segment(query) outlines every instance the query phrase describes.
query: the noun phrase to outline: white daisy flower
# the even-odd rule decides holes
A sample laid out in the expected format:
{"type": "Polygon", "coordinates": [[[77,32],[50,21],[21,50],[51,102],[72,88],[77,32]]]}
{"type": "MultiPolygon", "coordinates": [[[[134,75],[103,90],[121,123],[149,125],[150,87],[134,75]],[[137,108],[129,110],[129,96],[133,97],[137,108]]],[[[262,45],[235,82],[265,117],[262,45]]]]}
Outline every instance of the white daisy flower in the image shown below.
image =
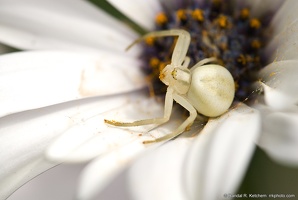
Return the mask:
{"type": "MultiPolygon", "coordinates": [[[[128,174],[128,189],[132,199],[220,199],[236,192],[249,163],[256,143],[278,162],[297,166],[298,157],[294,152],[298,151],[297,120],[297,92],[296,43],[296,14],[297,2],[292,0],[281,1],[275,0],[265,1],[233,1],[236,5],[227,3],[233,7],[227,7],[217,0],[204,2],[199,0],[191,2],[153,0],[144,2],[136,0],[130,3],[110,0],[109,2],[138,24],[150,31],[172,28],[187,28],[191,35],[202,39],[203,43],[191,43],[189,50],[191,62],[213,55],[229,69],[238,85],[234,104],[228,112],[217,118],[210,118],[206,124],[199,120],[192,126],[191,130],[171,141],[144,145],[142,141],[166,135],[172,131],[183,122],[184,116],[179,109],[174,109],[171,120],[166,124],[147,133],[152,126],[122,128],[109,126],[104,123],[104,119],[110,119],[130,121],[163,116],[163,104],[148,96],[146,77],[140,66],[149,67],[150,55],[156,55],[160,64],[167,62],[165,53],[158,54],[161,49],[141,45],[137,45],[128,52],[123,51],[129,44],[140,36],[121,21],[116,20],[86,1],[72,0],[0,0],[0,43],[29,51],[9,54],[0,56],[0,117],[0,198],[5,199],[21,186],[34,177],[60,163],[75,163],[88,162],[81,174],[76,195],[77,199],[90,199],[105,188],[125,167],[128,174]],[[253,81],[239,78],[241,73],[248,74],[251,70],[259,76],[260,86],[265,91],[249,102],[245,99],[260,90],[245,90],[253,85],[253,81]],[[227,31],[232,26],[241,27],[245,25],[250,29],[243,29],[254,36],[248,39],[232,31],[227,31]],[[201,30],[193,29],[194,24],[187,21],[189,16],[199,24],[211,28],[196,35],[201,30]],[[271,36],[263,50],[264,58],[253,53],[263,46],[262,39],[271,36]],[[245,65],[245,72],[233,67],[233,61],[245,65]],[[218,27],[223,34],[214,33],[214,27],[218,27]],[[222,10],[236,14],[229,17],[222,10]],[[238,51],[243,48],[247,48],[248,54],[238,51]],[[233,19],[238,16],[238,25],[233,19]],[[264,33],[260,30],[266,25],[264,33]],[[248,48],[244,44],[252,44],[248,48]],[[199,49],[205,45],[206,49],[199,49]],[[218,52],[225,52],[224,56],[218,52]]],[[[160,46],[166,47],[167,39],[161,40],[160,46]]],[[[154,86],[152,91],[157,92],[154,86]]]]}

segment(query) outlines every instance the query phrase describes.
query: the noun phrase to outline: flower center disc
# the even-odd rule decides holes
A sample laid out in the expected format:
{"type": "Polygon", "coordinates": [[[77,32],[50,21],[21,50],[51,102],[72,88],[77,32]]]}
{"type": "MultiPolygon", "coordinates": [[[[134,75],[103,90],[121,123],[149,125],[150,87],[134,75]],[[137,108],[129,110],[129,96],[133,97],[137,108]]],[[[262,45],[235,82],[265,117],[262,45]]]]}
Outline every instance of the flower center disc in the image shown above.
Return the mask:
{"type": "MultiPolygon", "coordinates": [[[[264,45],[266,44],[265,35],[265,29],[268,23],[265,20],[252,17],[248,7],[237,8],[227,1],[218,0],[214,0],[199,4],[195,0],[190,3],[185,3],[184,8],[174,11],[170,11],[166,10],[156,16],[156,30],[183,29],[187,31],[191,34],[191,41],[187,55],[191,58],[190,67],[205,58],[216,57],[218,64],[227,68],[234,78],[236,88],[235,101],[244,101],[253,93],[254,89],[251,85],[256,81],[257,73],[267,62],[262,54],[264,45]]],[[[160,72],[166,65],[170,63],[173,50],[175,46],[176,37],[165,37],[161,38],[147,38],[145,42],[145,47],[141,59],[145,61],[144,70],[150,83],[151,91],[155,95],[164,94],[167,88],[158,78],[160,72]]]]}

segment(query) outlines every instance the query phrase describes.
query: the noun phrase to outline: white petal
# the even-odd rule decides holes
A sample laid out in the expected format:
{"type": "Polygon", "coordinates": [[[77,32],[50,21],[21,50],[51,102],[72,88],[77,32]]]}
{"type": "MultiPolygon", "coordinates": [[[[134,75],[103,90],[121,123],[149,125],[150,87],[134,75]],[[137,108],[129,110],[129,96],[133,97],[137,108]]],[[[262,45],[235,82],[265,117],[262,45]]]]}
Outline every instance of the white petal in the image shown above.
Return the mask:
{"type": "MultiPolygon", "coordinates": [[[[131,128],[122,129],[119,127],[108,127],[103,123],[103,119],[107,117],[109,118],[113,117],[117,114],[117,118],[121,118],[125,117],[127,121],[152,117],[161,116],[163,110],[160,105],[151,99],[148,101],[146,96],[141,97],[133,96],[125,102],[118,104],[118,107],[113,112],[100,114],[88,119],[84,120],[80,127],[74,127],[57,140],[48,150],[46,156],[52,160],[62,160],[66,162],[74,162],[85,161],[93,157],[100,155],[101,156],[87,168],[82,177],[78,196],[82,199],[87,199],[99,192],[118,174],[128,163],[146,147],[142,143],[142,141],[149,138],[146,133],[148,131],[148,127],[131,128]],[[126,103],[130,101],[130,105],[126,103]],[[151,110],[148,112],[148,107],[151,110]]],[[[159,127],[151,131],[149,135],[161,136],[172,130],[173,126],[177,127],[177,121],[174,117],[169,124],[163,127],[159,127]]],[[[154,146],[152,147],[160,145],[160,143],[152,145],[154,146]]],[[[97,112],[95,108],[94,112],[97,112]]]]}
{"type": "MultiPolygon", "coordinates": [[[[126,102],[126,98],[121,96],[117,97],[109,96],[111,97],[101,97],[70,102],[48,107],[15,114],[0,118],[0,176],[1,182],[9,183],[11,186],[7,185],[7,190],[1,190],[3,195],[7,196],[14,190],[21,185],[57,162],[52,162],[49,164],[43,160],[34,162],[36,159],[41,156],[47,147],[57,136],[73,126],[81,123],[84,115],[92,113],[96,109],[104,112],[114,107],[119,105],[119,102],[126,102]]],[[[88,134],[83,132],[82,131],[81,135],[88,134]]]]}
{"type": "Polygon", "coordinates": [[[264,89],[265,95],[264,94],[265,103],[273,109],[275,110],[284,111],[298,111],[298,107],[295,104],[297,103],[297,99],[295,99],[288,95],[270,87],[265,84],[262,83],[262,85],[264,89]]]}
{"type": "Polygon", "coordinates": [[[179,200],[190,199],[201,199],[216,200],[221,198],[224,193],[234,193],[239,184],[249,162],[254,149],[254,142],[258,136],[260,125],[260,120],[258,112],[245,106],[240,106],[218,119],[211,120],[199,134],[197,138],[178,139],[169,142],[155,150],[143,155],[132,167],[129,174],[130,184],[130,189],[133,199],[140,199],[144,200],[149,199],[175,199],[179,200]]]}
{"type": "Polygon", "coordinates": [[[218,119],[211,120],[201,132],[193,145],[188,158],[185,169],[186,177],[186,183],[185,187],[190,195],[190,199],[206,199],[211,200],[224,199],[224,194],[235,194],[236,191],[243,177],[255,147],[254,141],[256,141],[259,135],[261,122],[259,112],[244,105],[239,105],[218,119]]]}
{"type": "Polygon", "coordinates": [[[270,41],[268,45],[266,46],[265,51],[269,58],[271,62],[273,62],[283,60],[289,60],[293,59],[297,60],[298,59],[298,55],[297,51],[298,51],[297,43],[298,35],[297,37],[298,27],[298,19],[295,19],[295,21],[287,26],[286,26],[284,30],[279,33],[271,40],[270,41]]]}
{"type": "Polygon", "coordinates": [[[133,199],[149,200],[153,199],[158,200],[168,199],[175,200],[180,200],[189,199],[185,191],[185,183],[184,176],[186,172],[185,163],[187,156],[188,151],[193,142],[193,138],[178,138],[163,145],[157,149],[154,149],[148,152],[143,154],[132,166],[129,170],[128,179],[129,177],[129,189],[133,199]]]}
{"type": "MultiPolygon", "coordinates": [[[[270,25],[273,29],[273,34],[275,35],[283,31],[293,23],[297,19],[298,15],[296,11],[298,8],[298,2],[295,0],[286,0],[280,8],[281,9],[278,9],[272,20],[270,25]]],[[[263,5],[267,5],[269,4],[265,4],[263,5]]]]}
{"type": "Polygon", "coordinates": [[[62,102],[98,95],[102,95],[115,94],[135,90],[144,86],[143,75],[138,67],[138,63],[135,60],[120,56],[103,53],[96,55],[91,55],[63,52],[26,52],[24,53],[16,53],[7,55],[0,57],[0,88],[1,92],[0,97],[0,116],[29,109],[37,108],[62,102]]]}
{"type": "Polygon", "coordinates": [[[143,0],[136,0],[130,1],[130,3],[123,1],[112,0],[108,0],[109,4],[110,3],[127,16],[134,21],[140,25],[144,28],[150,30],[154,29],[155,23],[154,19],[156,14],[161,11],[161,5],[159,4],[159,0],[153,0],[144,2],[143,0]]]}
{"type": "MultiPolygon", "coordinates": [[[[89,166],[85,171],[82,177],[80,185],[79,192],[78,196],[82,199],[89,199],[102,191],[103,188],[108,185],[111,180],[126,167],[133,158],[141,152],[142,152],[145,147],[139,141],[144,139],[141,137],[126,143],[112,151],[108,154],[100,157],[89,166]]],[[[160,132],[165,132],[169,133],[169,131],[174,129],[178,124],[182,123],[181,114],[180,112],[174,112],[174,121],[172,118],[170,123],[163,127],[159,127],[155,130],[151,131],[149,134],[157,136],[157,135],[161,136],[160,132]],[[175,116],[179,116],[180,120],[175,120],[175,116]]],[[[185,151],[189,146],[189,142],[184,144],[180,145],[182,140],[168,142],[173,145],[171,145],[170,150],[167,145],[165,152],[179,151],[179,154],[185,151]]],[[[160,151],[155,152],[155,148],[163,143],[156,143],[147,150],[154,154],[153,159],[154,163],[160,154],[160,151]]],[[[173,161],[176,165],[177,160],[179,163],[178,155],[175,154],[175,159],[167,159],[166,162],[164,156],[162,162],[167,163],[168,166],[172,166],[171,164],[173,161]]],[[[190,135],[197,131],[198,123],[192,127],[192,129],[188,133],[181,136],[190,135]]],[[[144,171],[141,171],[142,177],[144,177],[144,171]]],[[[141,178],[137,173],[135,177],[141,178]]],[[[146,188],[146,184],[142,184],[143,187],[146,188]]],[[[153,196],[151,195],[147,197],[153,198],[153,196]]],[[[160,172],[161,172],[157,167],[156,169],[160,172]]],[[[151,110],[154,107],[150,106],[151,110]]],[[[190,139],[192,139],[192,135],[190,139]]]]}
{"type": "MultiPolygon", "coordinates": [[[[121,133],[119,129],[110,130],[108,129],[106,130],[110,132],[101,133],[102,135],[106,134],[105,138],[112,138],[111,134],[115,134],[114,139],[114,144],[107,144],[108,146],[106,151],[110,153],[102,155],[87,168],[84,173],[80,185],[79,192],[78,196],[82,199],[88,199],[95,195],[96,193],[100,193],[105,186],[137,155],[146,147],[140,142],[145,139],[149,139],[145,137],[148,133],[143,136],[140,136],[140,131],[136,131],[129,127],[129,134],[126,133],[127,136],[117,141],[116,139],[121,133]]],[[[150,135],[154,135],[156,137],[169,133],[169,131],[174,129],[178,124],[182,123],[181,114],[182,113],[174,111],[173,115],[175,115],[174,120],[172,117],[170,122],[165,125],[166,126],[159,127],[154,130],[150,131],[150,135]],[[177,115],[179,119],[175,119],[177,115]]],[[[139,113],[126,113],[126,115],[129,114],[128,117],[135,116],[139,116],[139,120],[143,118],[141,113],[149,107],[150,107],[150,111],[149,116],[153,117],[152,116],[162,111],[160,107],[155,111],[155,106],[148,102],[146,106],[142,108],[138,106],[138,104],[134,103],[133,106],[137,111],[139,113]],[[152,105],[147,105],[149,103],[152,105]]],[[[102,140],[97,142],[97,146],[105,146],[108,140],[102,140]]],[[[152,149],[162,144],[163,143],[157,143],[152,145],[152,149]]],[[[75,151],[73,155],[79,156],[75,151]]],[[[91,144],[84,144],[84,146],[88,146],[91,144]]],[[[143,128],[137,129],[142,131],[143,128]]],[[[118,111],[122,113],[124,111],[118,111]]],[[[141,101],[144,102],[145,100],[141,101]]]]}
{"type": "Polygon", "coordinates": [[[40,200],[68,200],[73,199],[77,185],[79,176],[81,171],[87,164],[72,165],[60,164],[48,170],[31,180],[20,188],[10,196],[7,200],[40,200]]]}
{"type": "Polygon", "coordinates": [[[284,164],[298,166],[298,133],[298,113],[286,113],[276,112],[263,117],[263,133],[260,139],[259,144],[273,159],[284,164]]]}
{"type": "Polygon", "coordinates": [[[128,27],[109,16],[104,12],[94,7],[86,1],[76,0],[44,0],[40,1],[36,0],[2,0],[0,3],[0,29],[1,33],[0,40],[4,43],[22,49],[57,49],[80,50],[96,51],[100,49],[110,50],[123,52],[124,50],[136,36],[128,27]]]}
{"type": "MultiPolygon", "coordinates": [[[[289,102],[289,101],[283,103],[296,103],[298,102],[298,78],[297,80],[298,69],[297,64],[298,66],[298,61],[296,60],[286,60],[288,61],[284,61],[274,62],[267,66],[261,71],[259,76],[262,82],[263,82],[268,86],[274,90],[267,90],[270,88],[266,87],[267,93],[265,91],[265,98],[269,101],[277,101],[280,99],[275,99],[274,97],[270,97],[266,95],[277,95],[278,92],[279,93],[288,96],[288,98],[292,98],[293,99],[289,102]],[[272,91],[270,92],[276,91],[277,93],[269,93],[270,91],[272,91]]],[[[283,105],[288,107],[288,104],[283,105]]]]}
{"type": "MultiPolygon", "coordinates": [[[[0,195],[0,199],[5,199],[9,196],[16,190],[24,184],[39,174],[56,165],[54,164],[56,163],[51,163],[41,158],[39,158],[32,160],[28,161],[18,168],[19,169],[9,170],[9,173],[4,177],[0,176],[1,177],[0,188],[1,186],[0,195]]],[[[3,165],[5,164],[0,164],[3,165]]]]}
{"type": "MultiPolygon", "coordinates": [[[[76,117],[81,121],[66,132],[53,143],[48,149],[46,153],[47,158],[54,161],[75,162],[83,162],[91,159],[97,156],[111,151],[136,140],[140,142],[145,139],[150,139],[149,134],[140,134],[143,133],[147,133],[148,127],[144,126],[132,128],[134,127],[125,128],[108,126],[108,125],[104,123],[104,119],[119,119],[121,115],[125,116],[124,121],[128,121],[156,117],[162,116],[162,105],[157,103],[153,98],[148,100],[148,96],[141,93],[128,95],[124,98],[108,98],[100,103],[104,106],[105,112],[103,112],[101,107],[95,108],[76,117]],[[148,107],[151,110],[148,112],[148,107]],[[105,105],[109,105],[109,108],[105,105]]],[[[164,134],[161,128],[150,132],[150,135],[160,135],[164,134]]]]}
{"type": "Polygon", "coordinates": [[[285,1],[275,0],[245,0],[247,1],[243,1],[251,7],[251,16],[256,17],[266,17],[263,15],[270,15],[280,8],[280,7],[284,2],[285,1]]]}
{"type": "Polygon", "coordinates": [[[82,173],[79,186],[77,195],[77,199],[90,199],[105,188],[123,169],[127,163],[128,163],[141,152],[144,150],[145,146],[139,141],[135,142],[132,142],[122,146],[119,148],[102,157],[97,159],[87,166],[82,173]]]}

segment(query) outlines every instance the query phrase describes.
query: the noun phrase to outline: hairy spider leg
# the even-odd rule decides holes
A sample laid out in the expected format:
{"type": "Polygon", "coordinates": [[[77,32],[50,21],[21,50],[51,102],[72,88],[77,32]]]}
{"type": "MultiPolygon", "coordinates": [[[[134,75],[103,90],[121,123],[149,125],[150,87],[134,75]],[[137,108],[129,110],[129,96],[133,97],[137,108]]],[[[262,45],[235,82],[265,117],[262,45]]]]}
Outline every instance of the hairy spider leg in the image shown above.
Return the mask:
{"type": "MultiPolygon", "coordinates": [[[[172,64],[175,63],[176,65],[174,66],[182,66],[183,62],[183,66],[187,67],[190,61],[188,57],[186,57],[186,54],[189,46],[190,40],[190,35],[187,31],[181,30],[168,30],[166,31],[162,31],[152,32],[147,34],[133,42],[130,46],[128,46],[126,50],[128,50],[135,44],[139,42],[148,37],[159,37],[174,36],[178,36],[178,37],[172,56],[172,64]]],[[[105,119],[104,122],[116,126],[139,126],[151,124],[156,124],[160,125],[168,121],[172,111],[173,99],[172,94],[173,96],[173,91],[174,90],[169,87],[168,87],[166,95],[164,113],[164,117],[160,118],[156,118],[150,119],[140,120],[132,122],[122,122],[113,120],[109,120],[105,119]]]]}
{"type": "Polygon", "coordinates": [[[139,126],[152,124],[156,124],[160,125],[167,122],[169,119],[172,112],[173,102],[173,92],[174,92],[172,88],[168,87],[166,94],[165,101],[164,112],[164,116],[161,118],[156,118],[140,120],[132,122],[122,122],[113,120],[109,120],[105,119],[104,122],[116,126],[121,126],[125,127],[132,126],[139,126]]]}
{"type": "Polygon", "coordinates": [[[191,74],[197,67],[199,67],[208,63],[217,61],[217,58],[213,57],[209,57],[211,58],[206,58],[200,61],[193,66],[190,70],[191,74]]]}
{"type": "Polygon", "coordinates": [[[148,33],[136,40],[130,45],[125,49],[128,50],[131,48],[131,47],[140,42],[148,37],[161,37],[174,36],[178,36],[178,38],[172,55],[171,64],[175,66],[182,66],[183,61],[185,60],[186,54],[188,50],[191,38],[189,33],[186,31],[182,30],[172,29],[173,30],[157,31],[148,33]]]}
{"type": "Polygon", "coordinates": [[[183,62],[182,67],[184,68],[188,68],[190,61],[190,57],[186,56],[183,62]]]}
{"type": "Polygon", "coordinates": [[[145,144],[157,142],[161,142],[162,141],[171,139],[179,135],[184,132],[187,128],[188,127],[192,125],[197,116],[197,112],[196,110],[187,99],[182,96],[177,94],[174,91],[173,95],[173,99],[179,104],[187,110],[189,111],[190,115],[175,131],[166,135],[162,137],[157,138],[152,140],[146,140],[142,142],[145,144]]]}
{"type": "MultiPolygon", "coordinates": [[[[175,93],[173,89],[169,86],[167,90],[165,101],[164,114],[163,118],[156,118],[140,120],[132,122],[122,122],[113,120],[109,120],[105,119],[104,122],[116,126],[140,126],[144,125],[155,124],[160,125],[168,121],[172,112],[173,100],[180,104],[190,112],[190,116],[173,132],[163,137],[157,138],[153,140],[144,141],[144,143],[160,142],[161,141],[173,138],[182,133],[186,128],[192,124],[195,119],[197,115],[195,108],[183,97],[175,93]]],[[[164,31],[151,32],[147,34],[133,42],[130,46],[128,46],[126,50],[128,50],[134,45],[138,43],[148,37],[159,37],[174,36],[178,36],[178,38],[173,52],[171,61],[171,65],[175,66],[179,66],[185,68],[187,68],[190,62],[190,58],[186,56],[190,42],[190,35],[187,31],[181,30],[168,30],[164,31]]]]}

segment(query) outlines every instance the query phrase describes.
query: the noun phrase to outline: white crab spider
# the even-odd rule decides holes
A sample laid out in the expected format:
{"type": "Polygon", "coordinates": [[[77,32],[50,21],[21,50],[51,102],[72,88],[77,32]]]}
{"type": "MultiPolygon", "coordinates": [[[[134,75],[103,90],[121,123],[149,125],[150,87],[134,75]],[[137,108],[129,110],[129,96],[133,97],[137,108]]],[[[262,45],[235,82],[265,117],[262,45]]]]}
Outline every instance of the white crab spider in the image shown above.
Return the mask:
{"type": "Polygon", "coordinates": [[[116,126],[139,126],[151,124],[161,125],[169,120],[172,110],[173,100],[189,111],[190,115],[175,131],[162,137],[151,140],[144,141],[143,143],[159,142],[165,140],[173,138],[184,132],[187,128],[191,126],[197,116],[197,112],[209,117],[216,117],[221,115],[229,109],[234,98],[235,88],[233,77],[227,69],[219,65],[213,64],[205,64],[217,60],[214,58],[210,58],[204,59],[199,62],[190,69],[188,67],[190,60],[186,55],[190,42],[190,35],[187,31],[181,30],[167,30],[148,33],[136,41],[131,45],[128,48],[147,37],[155,37],[178,36],[177,42],[172,55],[171,64],[167,65],[160,73],[159,79],[168,86],[165,98],[164,116],[160,118],[147,119],[131,122],[122,122],[111,120],[105,120],[106,123],[116,126]]]}

